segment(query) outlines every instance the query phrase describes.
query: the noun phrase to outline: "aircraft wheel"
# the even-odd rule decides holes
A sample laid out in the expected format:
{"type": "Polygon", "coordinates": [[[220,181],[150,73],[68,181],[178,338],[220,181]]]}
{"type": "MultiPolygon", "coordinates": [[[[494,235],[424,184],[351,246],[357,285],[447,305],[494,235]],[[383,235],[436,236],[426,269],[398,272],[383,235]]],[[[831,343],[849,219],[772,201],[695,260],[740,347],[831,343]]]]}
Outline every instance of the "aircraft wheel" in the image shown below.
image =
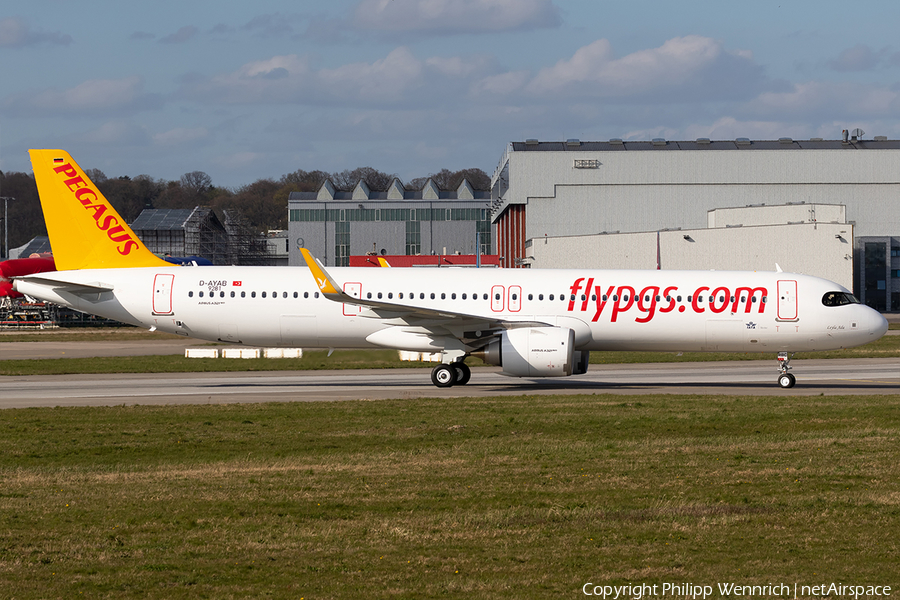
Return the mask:
{"type": "Polygon", "coordinates": [[[441,388],[450,387],[455,383],[457,376],[457,372],[454,366],[442,364],[435,367],[432,372],[431,378],[434,385],[441,388]]]}
{"type": "Polygon", "coordinates": [[[786,389],[794,387],[796,380],[793,374],[787,373],[782,373],[778,379],[778,383],[781,388],[786,389]]]}
{"type": "Polygon", "coordinates": [[[471,377],[471,371],[469,367],[462,362],[456,362],[453,366],[456,371],[457,375],[456,380],[454,383],[456,385],[464,385],[468,383],[471,377]]]}

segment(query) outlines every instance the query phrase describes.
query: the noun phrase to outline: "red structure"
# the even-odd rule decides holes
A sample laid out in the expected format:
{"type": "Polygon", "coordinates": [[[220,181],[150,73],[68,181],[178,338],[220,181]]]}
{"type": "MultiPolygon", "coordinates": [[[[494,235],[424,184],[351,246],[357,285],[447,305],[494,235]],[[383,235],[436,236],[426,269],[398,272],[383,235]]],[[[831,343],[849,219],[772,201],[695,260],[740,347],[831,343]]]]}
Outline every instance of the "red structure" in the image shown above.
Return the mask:
{"type": "Polygon", "coordinates": [[[0,262],[0,297],[21,298],[21,294],[12,289],[11,277],[23,276],[36,273],[52,271],[56,270],[54,261],[52,257],[48,255],[36,255],[28,258],[14,259],[0,262]]]}
{"type": "MultiPolygon", "coordinates": [[[[349,267],[379,267],[379,258],[385,259],[391,267],[420,267],[424,266],[439,267],[446,267],[459,266],[474,267],[476,263],[476,255],[463,255],[452,254],[448,255],[388,255],[384,256],[368,255],[349,256],[349,267]]],[[[486,267],[499,267],[499,255],[481,255],[481,266],[486,267]]]]}
{"type": "Polygon", "coordinates": [[[510,204],[496,221],[497,233],[497,250],[502,258],[501,266],[508,268],[520,268],[524,266],[521,260],[525,258],[525,227],[526,205],[522,204],[510,204]]]}

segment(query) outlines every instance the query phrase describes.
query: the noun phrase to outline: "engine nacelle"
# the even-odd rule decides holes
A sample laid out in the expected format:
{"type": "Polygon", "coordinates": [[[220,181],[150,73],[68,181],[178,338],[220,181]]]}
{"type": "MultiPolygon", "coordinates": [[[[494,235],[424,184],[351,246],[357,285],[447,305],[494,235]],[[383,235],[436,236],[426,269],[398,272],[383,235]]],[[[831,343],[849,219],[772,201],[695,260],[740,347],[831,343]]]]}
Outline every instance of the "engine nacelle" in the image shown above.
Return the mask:
{"type": "MultiPolygon", "coordinates": [[[[573,375],[574,363],[574,331],[568,328],[554,327],[524,327],[501,332],[500,339],[492,342],[476,355],[489,364],[502,367],[504,375],[519,377],[557,377],[573,375]]],[[[583,352],[585,358],[588,353],[583,352]]]]}

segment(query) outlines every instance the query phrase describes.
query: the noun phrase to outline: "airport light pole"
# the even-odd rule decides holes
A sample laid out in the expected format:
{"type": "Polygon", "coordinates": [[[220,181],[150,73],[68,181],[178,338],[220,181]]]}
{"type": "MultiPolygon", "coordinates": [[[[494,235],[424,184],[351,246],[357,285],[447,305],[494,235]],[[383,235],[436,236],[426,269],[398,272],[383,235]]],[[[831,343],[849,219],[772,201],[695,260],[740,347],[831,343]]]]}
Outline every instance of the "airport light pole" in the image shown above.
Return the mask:
{"type": "Polygon", "coordinates": [[[9,245],[8,230],[8,200],[15,200],[15,198],[9,197],[1,197],[4,202],[4,229],[5,251],[4,259],[8,260],[10,251],[9,245]]]}

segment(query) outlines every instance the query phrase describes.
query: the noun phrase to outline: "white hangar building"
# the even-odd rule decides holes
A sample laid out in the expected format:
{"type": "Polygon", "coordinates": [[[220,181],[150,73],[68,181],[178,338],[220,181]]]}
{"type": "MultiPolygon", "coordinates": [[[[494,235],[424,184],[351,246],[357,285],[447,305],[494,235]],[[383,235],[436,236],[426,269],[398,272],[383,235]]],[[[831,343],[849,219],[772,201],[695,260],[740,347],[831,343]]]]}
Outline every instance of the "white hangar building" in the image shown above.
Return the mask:
{"type": "Polygon", "coordinates": [[[877,137],[873,139],[752,141],[743,137],[733,141],[673,141],[541,142],[534,140],[509,144],[492,178],[492,215],[502,266],[546,268],[629,268],[774,270],[776,262],[783,270],[827,277],[852,289],[864,302],[880,310],[900,310],[900,141],[877,137]]]}

